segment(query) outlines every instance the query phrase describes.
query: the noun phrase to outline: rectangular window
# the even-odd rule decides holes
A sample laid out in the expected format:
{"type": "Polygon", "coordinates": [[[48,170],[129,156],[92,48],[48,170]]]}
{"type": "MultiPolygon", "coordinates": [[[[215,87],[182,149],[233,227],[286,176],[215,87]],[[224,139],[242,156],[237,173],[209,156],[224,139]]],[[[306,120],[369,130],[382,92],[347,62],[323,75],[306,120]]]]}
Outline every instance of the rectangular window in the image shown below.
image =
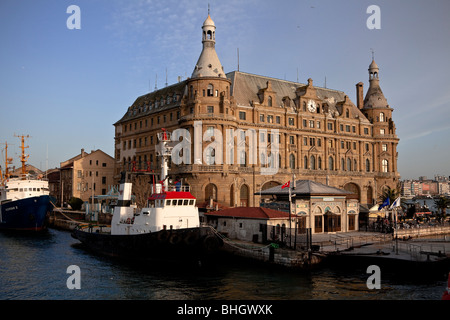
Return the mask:
{"type": "Polygon", "coordinates": [[[294,118],[289,118],[288,121],[289,125],[292,125],[293,127],[294,123],[294,118]]]}
{"type": "Polygon", "coordinates": [[[295,141],[295,137],[293,136],[289,136],[289,140],[290,144],[295,144],[294,139],[295,141]]]}
{"type": "Polygon", "coordinates": [[[207,106],[207,113],[214,113],[214,106],[207,106]]]}
{"type": "Polygon", "coordinates": [[[246,120],[246,112],[240,111],[239,112],[239,119],[242,120],[246,120]]]}
{"type": "Polygon", "coordinates": [[[328,130],[333,130],[333,124],[332,123],[328,123],[328,130]]]}
{"type": "Polygon", "coordinates": [[[281,117],[280,116],[276,116],[276,123],[279,124],[281,123],[281,117]]]}
{"type": "Polygon", "coordinates": [[[260,114],[260,122],[264,122],[265,118],[264,114],[260,114]]]}

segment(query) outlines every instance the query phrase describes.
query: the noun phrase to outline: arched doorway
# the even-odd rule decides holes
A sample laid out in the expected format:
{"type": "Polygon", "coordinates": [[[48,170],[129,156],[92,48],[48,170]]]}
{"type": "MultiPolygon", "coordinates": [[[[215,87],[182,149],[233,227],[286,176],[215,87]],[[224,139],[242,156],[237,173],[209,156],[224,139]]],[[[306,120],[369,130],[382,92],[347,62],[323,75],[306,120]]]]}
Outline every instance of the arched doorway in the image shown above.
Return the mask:
{"type": "Polygon", "coordinates": [[[240,201],[239,203],[241,207],[248,207],[249,203],[249,187],[245,184],[241,186],[240,191],[240,201]]]}
{"type": "Polygon", "coordinates": [[[324,219],[324,232],[336,232],[341,231],[341,215],[336,213],[333,213],[329,207],[328,206],[325,210],[324,219]]]}

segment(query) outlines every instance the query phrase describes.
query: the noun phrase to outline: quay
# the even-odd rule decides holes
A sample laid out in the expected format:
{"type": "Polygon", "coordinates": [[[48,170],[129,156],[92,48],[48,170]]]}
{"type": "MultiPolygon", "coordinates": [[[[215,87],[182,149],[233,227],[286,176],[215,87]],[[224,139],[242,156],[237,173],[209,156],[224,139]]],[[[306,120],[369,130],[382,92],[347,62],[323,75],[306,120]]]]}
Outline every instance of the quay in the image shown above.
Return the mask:
{"type": "Polygon", "coordinates": [[[448,273],[450,269],[450,226],[443,227],[424,227],[419,230],[399,230],[398,235],[399,239],[394,239],[392,234],[385,234],[377,232],[370,232],[358,231],[342,233],[313,234],[310,250],[300,248],[296,250],[280,247],[274,243],[266,245],[244,241],[232,240],[224,238],[224,245],[222,249],[225,253],[232,256],[295,269],[307,269],[325,264],[333,266],[352,267],[361,264],[367,265],[374,264],[390,268],[390,270],[406,268],[408,272],[425,271],[444,272],[448,273]]]}
{"type": "MultiPolygon", "coordinates": [[[[450,269],[450,225],[444,226],[422,226],[418,228],[397,230],[397,239],[393,238],[395,234],[387,233],[358,231],[335,233],[311,234],[309,250],[299,244],[297,250],[283,247],[275,243],[264,244],[227,238],[211,227],[215,231],[216,235],[222,239],[224,244],[221,250],[224,255],[267,264],[295,269],[309,269],[324,264],[347,266],[370,263],[395,268],[404,267],[411,271],[418,270],[442,270],[448,273],[450,269]]],[[[49,216],[49,227],[70,231],[81,225],[98,222],[85,220],[85,212],[79,211],[63,210],[56,207],[49,216]]],[[[100,224],[111,224],[106,221],[99,221],[100,224]]]]}

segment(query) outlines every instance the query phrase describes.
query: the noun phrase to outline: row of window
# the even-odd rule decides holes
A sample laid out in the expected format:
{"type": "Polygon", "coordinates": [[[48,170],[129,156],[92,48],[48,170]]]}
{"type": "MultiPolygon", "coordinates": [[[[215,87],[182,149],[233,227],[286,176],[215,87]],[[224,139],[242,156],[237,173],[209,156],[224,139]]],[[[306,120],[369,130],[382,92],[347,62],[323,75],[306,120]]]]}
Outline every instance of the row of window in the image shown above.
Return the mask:
{"type": "MultiPolygon", "coordinates": [[[[270,123],[281,124],[281,116],[277,116],[269,115],[265,116],[264,114],[260,114],[259,118],[260,122],[265,122],[270,123]],[[274,121],[275,118],[275,123],[274,121]]],[[[321,121],[303,119],[303,128],[312,128],[321,129],[321,121]]],[[[354,125],[351,126],[349,125],[340,124],[340,132],[356,133],[356,126],[354,125]]],[[[239,120],[246,120],[246,111],[239,111],[239,120]]],[[[295,126],[295,117],[288,117],[288,125],[295,126]]],[[[327,126],[327,130],[333,131],[334,127],[333,123],[329,122],[328,121],[327,126]]],[[[369,134],[369,128],[365,127],[364,130],[364,134],[367,135],[369,134]]]]}
{"type": "MultiPolygon", "coordinates": [[[[123,131],[124,133],[128,131],[136,130],[144,128],[148,128],[149,123],[149,119],[145,119],[143,120],[137,121],[133,123],[125,124],[123,126],[123,131]]],[[[150,118],[150,126],[152,126],[156,123],[156,124],[167,123],[167,121],[173,121],[174,119],[174,113],[172,112],[168,114],[165,114],[150,118]]],[[[176,111],[176,117],[175,119],[179,120],[181,115],[180,111],[176,111]]]]}
{"type": "Polygon", "coordinates": [[[130,110],[128,114],[131,116],[132,115],[136,115],[140,113],[144,113],[153,109],[153,108],[157,109],[156,108],[164,106],[165,104],[169,104],[173,102],[177,102],[179,98],[176,92],[171,95],[167,95],[166,97],[160,97],[160,98],[153,101],[149,101],[138,107],[135,107],[130,110]]]}

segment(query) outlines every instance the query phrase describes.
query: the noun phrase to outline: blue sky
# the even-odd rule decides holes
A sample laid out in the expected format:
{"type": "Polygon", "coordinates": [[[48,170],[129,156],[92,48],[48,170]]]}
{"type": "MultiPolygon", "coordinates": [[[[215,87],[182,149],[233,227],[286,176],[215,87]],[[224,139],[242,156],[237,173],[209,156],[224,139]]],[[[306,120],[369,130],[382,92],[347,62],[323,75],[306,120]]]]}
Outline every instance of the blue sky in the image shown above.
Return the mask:
{"type": "Polygon", "coordinates": [[[237,69],[237,47],[240,54],[240,71],[294,81],[305,82],[312,77],[316,86],[323,86],[326,78],[327,87],[345,92],[355,104],[355,84],[361,80],[368,89],[368,67],[371,61],[371,49],[375,50],[375,59],[380,68],[380,84],[390,106],[394,108],[393,116],[400,139],[398,168],[402,178],[432,177],[436,174],[450,175],[450,61],[449,57],[450,47],[450,0],[417,1],[311,0],[306,1],[294,0],[269,1],[265,0],[69,0],[49,1],[1,0],[0,8],[0,143],[9,142],[9,155],[18,158],[20,141],[13,134],[29,134],[29,163],[43,169],[57,167],[59,163],[80,153],[81,147],[88,151],[100,149],[114,156],[114,123],[119,120],[137,97],[154,89],[156,80],[159,89],[167,82],[172,85],[180,75],[184,79],[190,76],[201,51],[201,26],[207,15],[208,2],[216,28],[216,49],[226,73],[237,69]],[[69,30],[65,24],[70,15],[66,11],[70,5],[78,5],[81,11],[81,30],[69,30]],[[381,30],[369,30],[365,21],[371,16],[365,11],[372,4],[380,6],[381,30]]]}

